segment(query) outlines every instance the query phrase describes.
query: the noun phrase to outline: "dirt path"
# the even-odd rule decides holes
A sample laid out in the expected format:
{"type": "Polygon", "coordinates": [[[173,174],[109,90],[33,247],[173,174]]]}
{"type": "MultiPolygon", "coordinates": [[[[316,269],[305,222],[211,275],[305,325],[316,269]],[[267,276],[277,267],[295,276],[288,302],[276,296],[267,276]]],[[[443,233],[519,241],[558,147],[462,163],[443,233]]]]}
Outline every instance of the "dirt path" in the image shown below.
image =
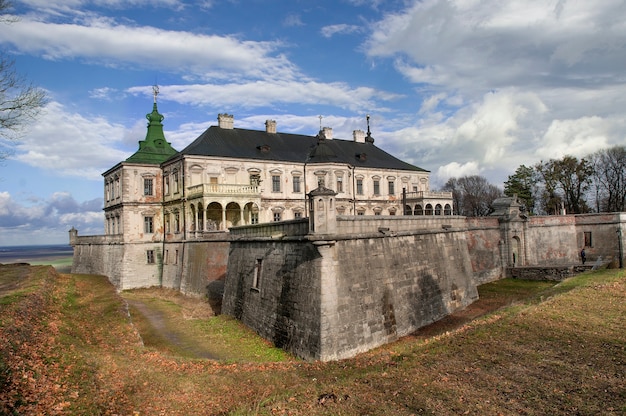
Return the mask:
{"type": "Polygon", "coordinates": [[[129,306],[142,315],[142,316],[152,327],[157,334],[161,338],[171,345],[173,350],[184,353],[182,354],[192,358],[213,359],[215,360],[221,358],[216,356],[208,349],[203,347],[203,343],[196,342],[192,337],[185,333],[183,328],[179,331],[171,328],[176,326],[171,316],[160,310],[156,309],[146,302],[138,299],[125,299],[129,306]]]}

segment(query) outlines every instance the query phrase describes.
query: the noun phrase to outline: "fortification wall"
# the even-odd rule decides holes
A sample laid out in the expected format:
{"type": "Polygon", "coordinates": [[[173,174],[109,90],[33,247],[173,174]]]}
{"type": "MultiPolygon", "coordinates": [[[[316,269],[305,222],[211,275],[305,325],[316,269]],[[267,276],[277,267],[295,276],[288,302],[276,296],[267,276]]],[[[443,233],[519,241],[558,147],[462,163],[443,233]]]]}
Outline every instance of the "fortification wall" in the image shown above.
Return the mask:
{"type": "Polygon", "coordinates": [[[477,289],[471,278],[472,268],[464,231],[439,231],[384,237],[342,240],[327,248],[323,257],[333,266],[335,274],[325,273],[320,276],[322,283],[322,348],[319,359],[330,360],[345,358],[395,340],[437,320],[475,301],[478,297],[477,289]]]}
{"type": "Polygon", "coordinates": [[[387,228],[394,232],[412,232],[419,230],[464,229],[466,226],[466,217],[458,216],[349,216],[343,215],[337,217],[337,234],[344,235],[351,235],[377,233],[381,229],[387,228]]]}
{"type": "Polygon", "coordinates": [[[136,288],[145,287],[162,286],[163,244],[158,242],[138,242],[130,244],[128,243],[124,244],[125,249],[124,256],[121,261],[122,275],[119,284],[116,286],[118,290],[126,290],[136,288]],[[147,253],[149,249],[154,253],[154,263],[148,263],[147,253]]]}
{"type": "Polygon", "coordinates": [[[78,237],[73,246],[73,259],[71,273],[102,275],[107,276],[112,283],[117,286],[121,283],[122,275],[122,260],[124,256],[125,249],[124,245],[115,240],[110,239],[104,236],[90,236],[86,237],[78,237]]]}
{"type": "MultiPolygon", "coordinates": [[[[221,297],[223,290],[223,283],[226,276],[226,270],[229,252],[229,241],[225,239],[214,241],[192,242],[185,243],[183,257],[183,265],[180,282],[180,291],[185,294],[195,296],[208,296],[211,298],[221,297]]],[[[221,237],[226,237],[224,232],[221,237]]]]}
{"type": "Polygon", "coordinates": [[[318,358],[320,347],[320,306],[320,255],[316,247],[310,242],[305,241],[301,242],[291,240],[277,241],[253,239],[232,241],[228,263],[228,268],[222,306],[222,312],[238,319],[278,346],[306,359],[318,358]]]}
{"type": "Polygon", "coordinates": [[[466,220],[467,231],[466,232],[466,238],[472,269],[472,276],[474,284],[478,285],[493,281],[502,278],[504,273],[502,240],[499,222],[497,218],[483,217],[468,217],[466,220]]]}
{"type": "Polygon", "coordinates": [[[255,238],[234,240],[231,245],[223,304],[223,313],[236,317],[276,345],[306,359],[332,360],[348,357],[394,340],[439,319],[477,299],[477,290],[471,278],[472,268],[464,232],[441,231],[407,235],[383,236],[378,233],[367,237],[315,241],[291,239],[279,241],[255,238]]]}
{"type": "Polygon", "coordinates": [[[622,257],[626,241],[626,213],[608,213],[604,214],[596,214],[576,215],[577,243],[576,247],[578,251],[585,245],[585,232],[591,240],[590,245],[585,247],[586,256],[589,263],[612,264],[614,268],[619,266],[620,246],[622,247],[622,257]]]}
{"type": "Polygon", "coordinates": [[[534,216],[529,218],[528,225],[526,231],[526,245],[527,265],[536,265],[540,266],[547,265],[557,266],[562,265],[568,265],[576,262],[578,258],[578,254],[579,250],[577,242],[577,234],[575,216],[570,215],[566,216],[534,216]]]}

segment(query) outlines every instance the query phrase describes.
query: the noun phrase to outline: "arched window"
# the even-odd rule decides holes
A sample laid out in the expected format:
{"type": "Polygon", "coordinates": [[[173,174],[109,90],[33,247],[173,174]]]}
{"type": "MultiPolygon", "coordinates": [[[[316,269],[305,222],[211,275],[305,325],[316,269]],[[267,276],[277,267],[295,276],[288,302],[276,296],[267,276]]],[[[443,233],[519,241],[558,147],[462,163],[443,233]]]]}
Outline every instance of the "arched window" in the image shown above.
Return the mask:
{"type": "Polygon", "coordinates": [[[441,204],[437,204],[435,207],[435,215],[439,215],[438,216],[442,215],[442,208],[441,204]]]}
{"type": "Polygon", "coordinates": [[[433,208],[431,204],[427,204],[425,210],[425,215],[433,215],[433,208]]]}
{"type": "Polygon", "coordinates": [[[421,204],[417,204],[414,209],[414,215],[424,215],[424,213],[423,208],[421,204]]]}
{"type": "Polygon", "coordinates": [[[452,209],[450,204],[446,204],[444,208],[444,215],[452,215],[452,209]]]}

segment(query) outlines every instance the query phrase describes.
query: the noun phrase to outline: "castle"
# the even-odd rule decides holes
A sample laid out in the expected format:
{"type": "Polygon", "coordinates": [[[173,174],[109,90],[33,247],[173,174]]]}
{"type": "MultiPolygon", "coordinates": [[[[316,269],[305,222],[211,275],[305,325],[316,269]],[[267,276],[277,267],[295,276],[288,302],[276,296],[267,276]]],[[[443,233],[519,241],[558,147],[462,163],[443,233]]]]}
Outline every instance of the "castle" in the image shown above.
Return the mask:
{"type": "Polygon", "coordinates": [[[400,160],[376,147],[367,122],[367,132],[354,131],[352,140],[335,139],[330,128],[321,128],[316,136],[277,133],[275,120],[268,120],[261,131],[234,128],[234,116],[220,113],[217,126],[211,126],[179,153],[169,145],[163,134],[163,116],[157,112],[156,89],[153,110],[148,116],[147,134],[136,153],[104,173],[105,236],[78,236],[78,230],[70,229],[70,242],[74,248],[73,273],[105,274],[119,290],[150,286],[173,288],[190,295],[207,295],[219,311],[237,317],[267,339],[303,358],[329,360],[344,358],[396,339],[473,302],[477,297],[476,285],[514,274],[570,274],[581,247],[586,247],[589,261],[622,261],[624,213],[526,217],[515,197],[496,200],[496,211],[491,217],[469,218],[452,215],[452,194],[429,190],[429,172],[400,160]]]}

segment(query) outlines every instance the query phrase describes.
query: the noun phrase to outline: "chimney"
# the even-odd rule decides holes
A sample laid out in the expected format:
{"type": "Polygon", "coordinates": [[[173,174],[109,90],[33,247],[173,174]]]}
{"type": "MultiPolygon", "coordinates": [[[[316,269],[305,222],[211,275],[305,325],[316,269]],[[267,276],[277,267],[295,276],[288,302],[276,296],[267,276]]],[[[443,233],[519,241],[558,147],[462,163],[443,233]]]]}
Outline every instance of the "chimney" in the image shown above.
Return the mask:
{"type": "Polygon", "coordinates": [[[353,138],[354,142],[361,143],[365,143],[365,132],[361,130],[354,130],[353,133],[353,138]]]}
{"type": "Polygon", "coordinates": [[[266,120],[265,124],[267,133],[276,134],[276,121],[274,120],[266,120]]]}
{"type": "Polygon", "coordinates": [[[234,117],[235,116],[224,113],[220,113],[219,115],[218,113],[218,125],[220,128],[227,129],[233,129],[234,125],[234,117]]]}
{"type": "Polygon", "coordinates": [[[331,127],[323,127],[322,130],[323,136],[324,134],[325,139],[330,140],[334,139],[333,138],[333,134],[332,129],[331,127]]]}

